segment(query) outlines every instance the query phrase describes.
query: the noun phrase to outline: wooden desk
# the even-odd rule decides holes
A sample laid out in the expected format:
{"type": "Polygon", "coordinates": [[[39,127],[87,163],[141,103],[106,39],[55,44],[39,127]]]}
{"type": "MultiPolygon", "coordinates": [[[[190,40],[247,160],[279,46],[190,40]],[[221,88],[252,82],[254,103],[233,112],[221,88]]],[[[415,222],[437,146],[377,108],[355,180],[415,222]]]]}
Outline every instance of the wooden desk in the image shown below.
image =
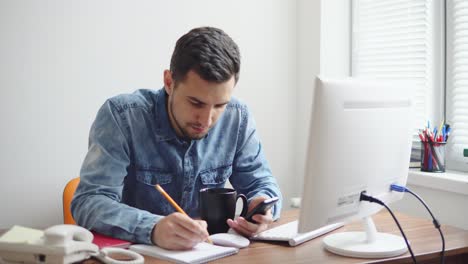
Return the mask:
{"type": "MultiPolygon", "coordinates": [[[[215,261],[215,263],[315,263],[408,263],[413,263],[409,253],[395,258],[382,260],[370,259],[362,259],[342,257],[328,252],[322,248],[322,236],[295,247],[290,247],[285,243],[277,243],[253,241],[249,247],[240,250],[238,254],[220,259],[215,261]]],[[[410,242],[417,259],[418,263],[439,263],[441,246],[441,241],[439,233],[434,227],[431,221],[396,213],[396,215],[410,242]]],[[[450,226],[442,226],[443,231],[446,242],[446,263],[468,263],[468,231],[450,226]]],[[[399,230],[388,212],[383,211],[373,217],[378,231],[400,235],[399,230]]],[[[299,210],[290,210],[282,213],[281,219],[272,226],[274,226],[286,223],[294,220],[298,218],[299,210]]],[[[334,231],[335,232],[362,230],[360,223],[356,222],[345,226],[334,231]]],[[[145,257],[145,263],[169,263],[153,258],[145,257]]]]}
{"type": "MultiPolygon", "coordinates": [[[[363,259],[343,257],[330,253],[322,248],[322,236],[295,247],[291,247],[286,243],[263,242],[253,241],[248,248],[241,249],[238,254],[220,259],[216,260],[215,263],[319,263],[336,263],[340,264],[359,263],[413,263],[409,253],[401,256],[389,259],[363,259]]],[[[434,227],[431,221],[396,213],[396,215],[410,242],[419,264],[433,264],[440,263],[441,238],[438,232],[434,227]]],[[[442,226],[446,244],[446,264],[452,263],[459,264],[468,263],[468,231],[450,226],[442,226]]],[[[387,212],[383,211],[373,217],[375,223],[378,231],[400,235],[398,228],[391,217],[387,212]]],[[[298,218],[299,210],[290,210],[282,213],[282,218],[271,226],[275,226],[292,221],[298,218]]],[[[332,232],[336,232],[362,230],[360,223],[356,222],[345,226],[332,232]]],[[[153,264],[168,263],[169,262],[145,256],[145,263],[153,264]]],[[[101,263],[91,259],[83,262],[87,264],[101,263]]]]}

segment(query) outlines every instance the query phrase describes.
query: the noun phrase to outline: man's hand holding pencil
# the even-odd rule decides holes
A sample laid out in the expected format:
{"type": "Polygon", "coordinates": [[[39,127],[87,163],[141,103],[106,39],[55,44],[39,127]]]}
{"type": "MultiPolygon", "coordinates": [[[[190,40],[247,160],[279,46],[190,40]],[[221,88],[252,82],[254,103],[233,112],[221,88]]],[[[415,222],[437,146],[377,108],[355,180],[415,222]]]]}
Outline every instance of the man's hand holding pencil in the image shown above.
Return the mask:
{"type": "Polygon", "coordinates": [[[202,220],[194,220],[187,215],[159,185],[156,185],[156,188],[178,212],[173,213],[160,220],[155,226],[152,232],[152,239],[153,243],[163,248],[175,250],[183,250],[192,248],[199,243],[208,240],[210,243],[206,222],[202,220]]]}

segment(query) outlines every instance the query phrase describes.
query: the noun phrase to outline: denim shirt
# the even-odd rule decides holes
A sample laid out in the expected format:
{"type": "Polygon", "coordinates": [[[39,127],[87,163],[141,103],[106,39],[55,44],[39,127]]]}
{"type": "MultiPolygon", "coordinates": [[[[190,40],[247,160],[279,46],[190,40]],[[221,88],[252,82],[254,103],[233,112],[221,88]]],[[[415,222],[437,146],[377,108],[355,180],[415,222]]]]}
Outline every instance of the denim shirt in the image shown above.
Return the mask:
{"type": "Polygon", "coordinates": [[[223,187],[228,179],[238,193],[245,194],[249,201],[256,196],[280,197],[279,201],[272,210],[274,220],[279,217],[281,207],[281,192],[265,158],[257,135],[254,121],[245,104],[234,98],[230,100],[224,112],[213,127],[203,139],[187,141],[177,136],[169,121],[166,105],[167,96],[163,88],[157,91],[142,89],[130,94],[120,95],[107,100],[100,109],[90,131],[88,152],[83,163],[80,174],[80,183],[75,193],[71,206],[73,217],[78,224],[101,233],[134,242],[150,244],[153,227],[165,216],[176,211],[155,188],[155,184],[160,184],[188,215],[194,218],[199,217],[199,190],[206,187],[223,187]]]}

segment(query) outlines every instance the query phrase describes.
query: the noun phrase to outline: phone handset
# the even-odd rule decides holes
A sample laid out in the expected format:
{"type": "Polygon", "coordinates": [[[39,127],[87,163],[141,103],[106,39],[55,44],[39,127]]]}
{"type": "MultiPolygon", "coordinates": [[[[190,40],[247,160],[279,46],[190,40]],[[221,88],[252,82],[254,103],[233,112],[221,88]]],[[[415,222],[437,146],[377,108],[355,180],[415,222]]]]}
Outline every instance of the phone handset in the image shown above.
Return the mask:
{"type": "MultiPolygon", "coordinates": [[[[65,255],[65,258],[75,256],[79,259],[83,259],[93,255],[104,263],[111,264],[144,264],[144,259],[140,254],[124,249],[107,247],[100,250],[97,245],[92,243],[93,239],[93,234],[85,228],[74,225],[57,225],[49,228],[44,231],[44,244],[58,249],[62,249],[64,251],[56,253],[65,255]],[[118,254],[131,258],[123,261],[111,258],[111,256],[118,254]]],[[[62,263],[72,263],[76,261],[69,259],[62,263]]]]}
{"type": "Polygon", "coordinates": [[[71,253],[83,251],[91,252],[95,253],[99,250],[98,246],[92,243],[93,237],[92,233],[84,228],[79,226],[73,225],[57,225],[49,228],[44,231],[44,244],[55,247],[58,250],[62,249],[65,256],[71,253]]]}

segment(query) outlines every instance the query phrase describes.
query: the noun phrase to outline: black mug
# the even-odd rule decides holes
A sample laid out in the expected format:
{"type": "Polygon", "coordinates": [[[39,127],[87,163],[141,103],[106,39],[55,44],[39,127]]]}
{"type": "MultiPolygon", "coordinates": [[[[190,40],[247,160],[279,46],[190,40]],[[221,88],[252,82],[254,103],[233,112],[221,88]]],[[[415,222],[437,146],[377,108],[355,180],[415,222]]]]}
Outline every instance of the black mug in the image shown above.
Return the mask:
{"type": "Polygon", "coordinates": [[[245,216],[248,208],[247,199],[245,195],[241,194],[237,195],[237,193],[234,189],[226,188],[205,188],[200,190],[199,195],[199,201],[200,215],[201,219],[206,221],[208,225],[208,234],[225,233],[230,229],[227,223],[227,219],[234,219],[237,199],[241,198],[243,202],[243,208],[240,216],[245,216]]]}

